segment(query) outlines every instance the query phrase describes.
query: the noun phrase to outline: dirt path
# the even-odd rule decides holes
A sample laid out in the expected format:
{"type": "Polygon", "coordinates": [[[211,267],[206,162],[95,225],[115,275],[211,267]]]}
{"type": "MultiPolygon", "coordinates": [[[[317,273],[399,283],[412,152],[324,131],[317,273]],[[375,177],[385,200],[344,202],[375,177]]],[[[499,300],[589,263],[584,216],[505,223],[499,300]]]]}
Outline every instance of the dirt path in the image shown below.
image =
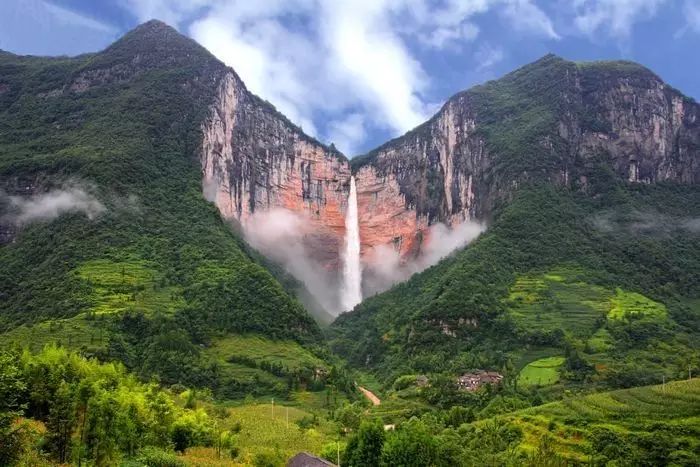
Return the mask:
{"type": "Polygon", "coordinates": [[[358,388],[369,401],[375,406],[377,406],[381,404],[381,400],[373,393],[367,389],[361,386],[358,386],[358,388]]]}

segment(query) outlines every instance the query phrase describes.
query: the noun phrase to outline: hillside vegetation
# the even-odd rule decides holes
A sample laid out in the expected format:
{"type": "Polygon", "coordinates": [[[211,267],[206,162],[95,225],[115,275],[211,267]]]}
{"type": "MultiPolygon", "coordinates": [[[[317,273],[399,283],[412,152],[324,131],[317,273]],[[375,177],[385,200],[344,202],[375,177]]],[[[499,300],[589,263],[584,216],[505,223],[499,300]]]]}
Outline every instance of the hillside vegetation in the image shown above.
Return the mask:
{"type": "Polygon", "coordinates": [[[524,187],[512,202],[499,211],[488,231],[469,247],[389,291],[366,300],[352,312],[341,315],[332,326],[332,346],[338,354],[347,356],[355,367],[373,370],[388,385],[403,374],[455,374],[477,368],[514,372],[515,363],[539,349],[558,349],[546,356],[565,355],[567,362],[563,369],[564,383],[576,385],[584,381],[611,387],[626,387],[659,382],[662,376],[677,378],[690,366],[696,369],[700,363],[698,341],[700,311],[697,307],[700,267],[699,232],[683,227],[683,221],[700,215],[698,188],[691,186],[626,186],[622,183],[611,186],[609,192],[592,198],[587,195],[547,186],[524,187]],[[644,230],[634,227],[640,216],[647,216],[652,224],[644,230]],[[654,213],[665,212],[664,225],[654,224],[654,213]],[[602,212],[613,227],[599,225],[602,212]]]}
{"type": "Polygon", "coordinates": [[[216,208],[203,198],[198,157],[202,121],[214,96],[217,78],[226,68],[201,47],[162,23],[152,22],[139,27],[102,52],[71,58],[39,58],[0,54],[0,75],[5,91],[0,94],[0,188],[9,196],[20,196],[41,206],[42,200],[86,198],[94,209],[87,212],[78,199],[70,209],[29,219],[7,196],[0,201],[4,222],[16,215],[14,241],[0,248],[0,329],[7,333],[3,339],[40,349],[47,342],[57,342],[102,358],[119,360],[142,376],[159,376],[163,382],[211,385],[217,371],[201,352],[217,334],[254,333],[269,339],[286,339],[313,346],[320,345],[320,328],[289,292],[293,286],[284,275],[252,251],[221,219],[216,208]]]}

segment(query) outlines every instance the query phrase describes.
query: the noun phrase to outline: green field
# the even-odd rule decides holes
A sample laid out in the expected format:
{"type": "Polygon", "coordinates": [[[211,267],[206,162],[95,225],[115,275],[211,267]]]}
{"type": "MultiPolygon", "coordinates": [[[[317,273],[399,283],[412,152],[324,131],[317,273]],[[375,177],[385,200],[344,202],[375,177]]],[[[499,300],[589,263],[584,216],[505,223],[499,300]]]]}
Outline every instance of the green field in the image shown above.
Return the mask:
{"type": "Polygon", "coordinates": [[[666,307],[662,304],[649,299],[641,294],[630,292],[626,292],[617,287],[615,295],[611,300],[611,307],[607,317],[610,319],[622,319],[628,315],[634,315],[655,318],[661,320],[665,319],[667,315],[666,307]]]}
{"type": "Polygon", "coordinates": [[[526,365],[520,372],[518,378],[518,383],[524,386],[546,386],[554,384],[559,381],[559,369],[565,361],[564,357],[558,356],[552,356],[534,361],[526,365]]]}
{"type": "Polygon", "coordinates": [[[598,318],[609,311],[611,292],[602,287],[590,284],[581,279],[586,276],[582,271],[575,269],[560,268],[544,274],[519,276],[511,287],[506,302],[510,314],[521,328],[529,330],[535,329],[546,331],[561,329],[578,336],[588,336],[594,332],[598,318]]]}
{"type": "MultiPolygon", "coordinates": [[[[524,437],[520,448],[530,451],[534,450],[545,435],[552,435],[557,452],[567,458],[585,461],[589,459],[591,445],[594,439],[594,433],[607,430],[620,437],[621,442],[633,443],[637,440],[650,440],[654,437],[670,437],[678,449],[697,453],[700,448],[700,378],[691,380],[674,382],[664,385],[650,386],[570,398],[557,402],[512,413],[498,418],[501,422],[511,422],[522,428],[524,437]]],[[[675,455],[669,451],[668,456],[675,455]]]]}
{"type": "MultiPolygon", "coordinates": [[[[304,418],[308,419],[312,418],[312,413],[293,407],[275,404],[273,413],[272,403],[262,404],[253,403],[227,409],[228,415],[222,426],[230,430],[235,424],[240,424],[240,431],[235,437],[235,445],[241,450],[233,464],[254,465],[255,456],[264,455],[282,465],[291,457],[299,452],[304,451],[318,455],[325,444],[339,439],[337,426],[321,417],[317,417],[315,425],[307,428],[301,428],[295,423],[304,418]]],[[[217,461],[213,448],[195,448],[188,450],[183,458],[189,465],[232,465],[231,460],[217,461]]]]}
{"type": "Polygon", "coordinates": [[[94,316],[83,314],[71,318],[50,320],[30,325],[23,325],[1,335],[3,344],[16,345],[23,347],[27,347],[34,352],[41,350],[46,344],[54,344],[71,349],[79,350],[89,353],[104,349],[107,344],[110,333],[108,321],[99,315],[94,316]]]}
{"type": "Polygon", "coordinates": [[[84,263],[76,269],[76,274],[90,286],[91,292],[88,298],[90,305],[90,311],[97,314],[113,313],[130,310],[152,313],[157,312],[170,313],[183,306],[182,292],[179,287],[168,286],[160,273],[146,261],[115,261],[100,259],[84,263]]]}
{"type": "Polygon", "coordinates": [[[274,340],[255,335],[232,335],[214,339],[211,346],[203,350],[204,355],[216,362],[223,377],[243,384],[252,385],[260,389],[259,393],[268,393],[261,388],[266,387],[277,392],[283,391],[287,386],[287,376],[301,374],[312,375],[317,369],[328,370],[328,365],[308,350],[295,341],[287,340],[274,340]]]}

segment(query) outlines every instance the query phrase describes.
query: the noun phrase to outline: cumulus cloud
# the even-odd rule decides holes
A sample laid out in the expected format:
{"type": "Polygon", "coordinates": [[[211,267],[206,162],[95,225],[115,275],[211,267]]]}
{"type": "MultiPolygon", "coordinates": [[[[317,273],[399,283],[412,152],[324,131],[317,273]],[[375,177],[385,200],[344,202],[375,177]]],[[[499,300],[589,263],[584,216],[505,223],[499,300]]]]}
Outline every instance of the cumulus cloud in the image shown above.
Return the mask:
{"type": "Polygon", "coordinates": [[[388,245],[383,245],[375,247],[368,257],[364,267],[363,290],[366,296],[386,290],[396,283],[406,280],[412,275],[426,269],[448,256],[456,250],[462,248],[470,243],[486,230],[485,224],[467,221],[450,228],[441,223],[435,224],[429,228],[427,239],[418,257],[410,260],[402,260],[398,251],[388,245]]]}
{"type": "Polygon", "coordinates": [[[589,36],[604,32],[615,38],[624,39],[629,37],[634,23],[654,16],[659,8],[667,0],[574,0],[574,7],[576,11],[574,23],[578,30],[589,36]]]}
{"type": "Polygon", "coordinates": [[[0,199],[7,207],[7,212],[3,217],[4,221],[12,224],[23,225],[35,222],[52,220],[65,213],[72,212],[82,212],[91,220],[106,210],[104,205],[84,189],[78,186],[73,186],[32,195],[28,197],[18,196],[10,196],[0,192],[0,199]]]}

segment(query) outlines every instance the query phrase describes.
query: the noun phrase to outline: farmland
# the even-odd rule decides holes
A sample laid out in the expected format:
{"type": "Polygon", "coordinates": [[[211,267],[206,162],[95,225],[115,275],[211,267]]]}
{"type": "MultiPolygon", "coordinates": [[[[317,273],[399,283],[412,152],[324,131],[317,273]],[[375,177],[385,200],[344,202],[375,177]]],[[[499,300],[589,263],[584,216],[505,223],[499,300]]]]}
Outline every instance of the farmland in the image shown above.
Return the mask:
{"type": "Polygon", "coordinates": [[[585,282],[586,273],[577,269],[560,268],[544,274],[530,274],[519,276],[511,287],[506,302],[510,314],[518,325],[524,329],[537,329],[545,331],[561,329],[577,336],[588,336],[594,332],[598,318],[605,315],[609,311],[612,293],[605,288],[585,282]]]}
{"type": "MultiPolygon", "coordinates": [[[[499,417],[500,422],[510,422],[520,427],[524,435],[520,447],[527,451],[533,451],[544,437],[551,437],[557,452],[565,458],[583,461],[590,460],[591,450],[595,451],[604,436],[616,439],[615,443],[633,450],[636,445],[652,442],[654,436],[659,440],[668,440],[667,446],[660,447],[660,454],[669,459],[683,457],[685,452],[697,452],[700,447],[700,378],[674,382],[664,385],[650,386],[595,394],[582,397],[574,397],[517,412],[499,417]]],[[[607,455],[612,460],[612,452],[607,455]]]]}
{"type": "Polygon", "coordinates": [[[525,366],[520,372],[518,378],[519,385],[527,386],[546,386],[554,384],[559,381],[559,369],[564,362],[564,358],[560,356],[554,356],[540,359],[532,362],[525,366]]]}

